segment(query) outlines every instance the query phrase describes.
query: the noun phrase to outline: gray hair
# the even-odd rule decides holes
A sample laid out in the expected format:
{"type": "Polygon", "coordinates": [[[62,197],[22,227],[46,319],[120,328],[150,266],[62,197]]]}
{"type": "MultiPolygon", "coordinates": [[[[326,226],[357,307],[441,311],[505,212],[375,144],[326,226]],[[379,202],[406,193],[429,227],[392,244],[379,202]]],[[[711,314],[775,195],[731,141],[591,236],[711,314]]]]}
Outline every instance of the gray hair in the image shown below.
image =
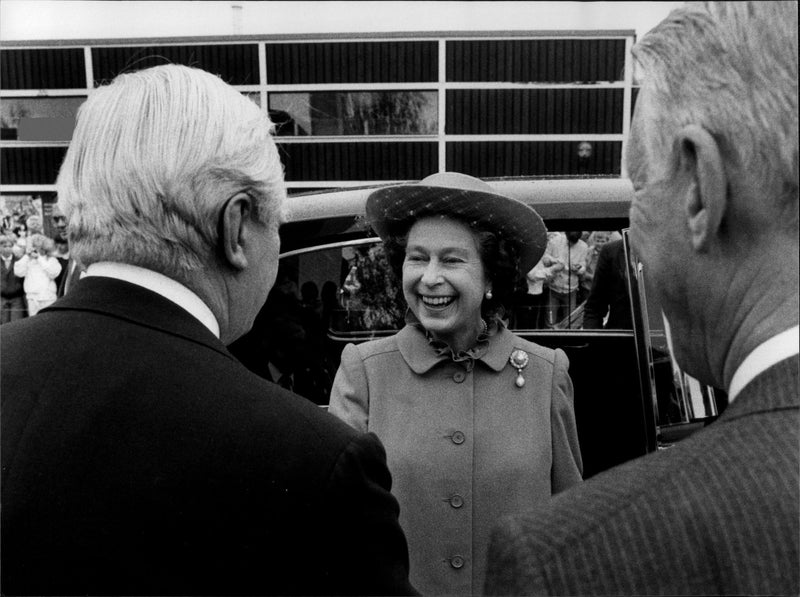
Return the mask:
{"type": "Polygon", "coordinates": [[[642,86],[654,103],[651,115],[659,120],[652,128],[664,149],[673,143],[672,132],[692,123],[701,125],[714,137],[733,173],[740,172],[750,179],[750,185],[775,201],[774,206],[785,225],[798,228],[798,14],[796,2],[691,2],[675,10],[633,47],[633,56],[645,77],[642,86]]]}
{"type": "Polygon", "coordinates": [[[243,190],[255,199],[257,217],[262,221],[275,217],[285,198],[283,175],[268,116],[255,104],[214,75],[198,69],[177,65],[164,65],[118,76],[112,83],[94,90],[79,110],[76,129],[57,179],[58,203],[69,221],[68,232],[72,255],[85,266],[98,261],[116,261],[146,267],[180,280],[186,272],[212,266],[218,254],[218,220],[226,199],[243,190]]]}

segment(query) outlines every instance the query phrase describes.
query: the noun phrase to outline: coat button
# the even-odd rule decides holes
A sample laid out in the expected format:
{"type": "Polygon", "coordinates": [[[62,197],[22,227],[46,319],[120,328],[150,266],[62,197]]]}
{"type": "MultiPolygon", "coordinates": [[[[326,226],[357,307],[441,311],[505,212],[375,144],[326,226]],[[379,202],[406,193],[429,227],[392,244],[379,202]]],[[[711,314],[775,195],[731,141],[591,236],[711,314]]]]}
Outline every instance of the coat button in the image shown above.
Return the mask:
{"type": "Polygon", "coordinates": [[[465,561],[463,557],[456,555],[451,558],[450,563],[451,567],[455,569],[459,569],[463,567],[465,563],[465,561]]]}
{"type": "Polygon", "coordinates": [[[462,383],[466,378],[466,374],[462,371],[457,371],[453,376],[453,380],[457,383],[462,383]]]}
{"type": "Polygon", "coordinates": [[[464,503],[464,501],[463,497],[457,494],[454,494],[450,499],[450,503],[452,507],[457,509],[462,507],[464,503]]]}
{"type": "Polygon", "coordinates": [[[459,445],[464,443],[465,439],[465,435],[461,431],[457,431],[452,434],[451,439],[454,444],[458,444],[459,445]]]}

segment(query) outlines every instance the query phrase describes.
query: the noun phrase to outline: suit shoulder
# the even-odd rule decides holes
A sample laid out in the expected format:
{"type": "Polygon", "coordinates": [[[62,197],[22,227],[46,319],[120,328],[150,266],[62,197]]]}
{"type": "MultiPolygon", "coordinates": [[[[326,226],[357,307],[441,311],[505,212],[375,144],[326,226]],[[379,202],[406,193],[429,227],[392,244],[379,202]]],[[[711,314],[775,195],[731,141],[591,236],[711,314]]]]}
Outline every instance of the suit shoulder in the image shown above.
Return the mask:
{"type": "MultiPolygon", "coordinates": [[[[542,541],[542,551],[567,550],[587,542],[600,541],[610,530],[617,536],[625,536],[643,528],[659,528],[668,519],[673,529],[690,528],[710,509],[714,510],[723,498],[730,508],[749,510],[748,493],[766,494],[762,483],[752,483],[752,477],[775,475],[762,465],[763,472],[754,473],[739,460],[752,460],[753,439],[736,447],[730,440],[732,432],[718,423],[669,448],[640,457],[601,473],[570,490],[557,495],[545,506],[546,512],[536,510],[506,519],[505,530],[512,536],[522,533],[532,541],[542,541]],[[556,536],[560,539],[553,544],[542,538],[556,536]]],[[[787,475],[796,481],[798,474],[796,468],[796,451],[787,475]]],[[[769,459],[768,454],[762,454],[762,459],[769,459]]],[[[798,492],[794,483],[794,496],[798,492]]],[[[760,504],[767,498],[761,496],[760,504]]]]}
{"type": "MultiPolygon", "coordinates": [[[[752,441],[737,447],[724,439],[732,432],[717,423],[672,447],[637,459],[600,474],[560,494],[540,509],[504,518],[495,530],[490,547],[490,594],[534,593],[544,577],[552,594],[583,594],[591,587],[610,594],[647,594],[658,585],[658,593],[683,594],[692,593],[711,594],[693,584],[701,578],[692,573],[708,564],[707,554],[728,552],[735,561],[728,572],[712,582],[726,582],[765,562],[772,562],[791,550],[797,553],[798,521],[795,511],[798,499],[797,458],[778,473],[756,466],[743,467],[731,460],[754,448],[752,441]],[[650,571],[666,562],[683,562],[667,577],[653,577],[650,571]]],[[[747,594],[752,591],[730,590],[720,594],[747,594]]]]}

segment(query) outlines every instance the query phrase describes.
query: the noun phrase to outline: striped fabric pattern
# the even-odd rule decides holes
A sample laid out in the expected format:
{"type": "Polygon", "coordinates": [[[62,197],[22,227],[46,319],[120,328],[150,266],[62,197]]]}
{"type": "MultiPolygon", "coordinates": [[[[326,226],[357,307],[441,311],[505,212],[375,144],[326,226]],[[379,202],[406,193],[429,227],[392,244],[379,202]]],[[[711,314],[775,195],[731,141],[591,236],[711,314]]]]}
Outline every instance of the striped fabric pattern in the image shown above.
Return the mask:
{"type": "Polygon", "coordinates": [[[799,358],[795,356],[774,366],[751,382],[716,422],[673,447],[615,468],[555,497],[546,508],[507,518],[494,531],[489,552],[486,593],[492,595],[800,595],[800,403],[798,380],[799,358]]]}

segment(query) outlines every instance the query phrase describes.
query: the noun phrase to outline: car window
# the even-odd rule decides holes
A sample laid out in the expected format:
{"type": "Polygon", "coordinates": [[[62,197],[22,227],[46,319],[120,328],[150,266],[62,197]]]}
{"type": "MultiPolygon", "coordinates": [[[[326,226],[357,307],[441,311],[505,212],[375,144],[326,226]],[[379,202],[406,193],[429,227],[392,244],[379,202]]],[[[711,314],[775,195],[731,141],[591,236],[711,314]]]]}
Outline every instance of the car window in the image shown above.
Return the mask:
{"type": "MultiPolygon", "coordinates": [[[[531,271],[519,276],[515,294],[507,308],[506,323],[511,330],[630,330],[630,303],[624,271],[616,269],[614,263],[597,271],[602,247],[609,241],[621,241],[620,231],[551,231],[547,250],[541,262],[531,271]],[[589,300],[594,304],[593,321],[586,319],[586,305],[589,300]],[[624,317],[613,320],[613,309],[626,313],[624,317]],[[568,241],[567,234],[573,235],[575,242],[568,241]]],[[[301,300],[301,289],[306,288],[306,297],[316,297],[326,308],[326,331],[335,334],[381,334],[398,330],[403,326],[406,306],[399,281],[391,270],[380,240],[372,238],[334,244],[330,246],[293,251],[283,257],[280,275],[292,279],[301,300]]]]}

